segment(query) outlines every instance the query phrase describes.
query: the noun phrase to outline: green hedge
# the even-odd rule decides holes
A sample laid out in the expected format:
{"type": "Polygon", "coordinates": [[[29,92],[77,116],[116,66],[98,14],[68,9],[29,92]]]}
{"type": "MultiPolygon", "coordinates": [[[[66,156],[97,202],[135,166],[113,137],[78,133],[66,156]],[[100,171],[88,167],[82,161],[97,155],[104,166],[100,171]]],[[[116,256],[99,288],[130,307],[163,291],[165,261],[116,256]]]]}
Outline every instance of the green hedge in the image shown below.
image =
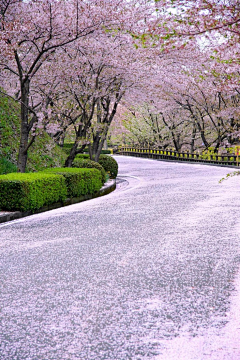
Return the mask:
{"type": "Polygon", "coordinates": [[[76,168],[94,168],[98,169],[101,173],[102,179],[102,183],[103,185],[106,181],[106,173],[103,167],[98,163],[94,161],[89,160],[91,159],[85,159],[77,158],[73,161],[73,165],[72,166],[76,168]]]}
{"type": "Polygon", "coordinates": [[[0,209],[4,210],[13,211],[17,210],[22,211],[35,210],[41,208],[42,206],[49,205],[55,202],[62,201],[66,198],[67,192],[64,177],[59,175],[38,173],[30,173],[26,174],[18,173],[13,173],[0,176],[0,209]]]}
{"type": "Polygon", "coordinates": [[[101,154],[110,154],[113,152],[109,149],[102,149],[101,154]]]}
{"type": "MultiPolygon", "coordinates": [[[[118,164],[116,160],[111,156],[102,154],[99,158],[99,164],[102,165],[102,166],[107,173],[109,173],[111,178],[116,178],[118,173],[118,164]]],[[[80,159],[78,158],[85,159],[89,159],[89,155],[85,154],[78,154],[76,157],[76,159],[80,159]]]]}
{"type": "Polygon", "coordinates": [[[70,154],[70,151],[73,145],[73,143],[66,143],[61,147],[60,147],[62,151],[64,151],[65,154],[68,155],[70,154]]]}
{"type": "Polygon", "coordinates": [[[90,158],[89,154],[77,154],[75,158],[76,159],[83,159],[88,160],[86,159],[90,160],[90,158]]]}
{"type": "Polygon", "coordinates": [[[102,165],[106,172],[108,172],[110,175],[110,177],[115,179],[117,177],[118,171],[118,164],[116,160],[111,156],[107,155],[100,155],[99,160],[99,164],[102,165]]]}
{"type": "Polygon", "coordinates": [[[59,174],[64,176],[67,188],[67,193],[68,197],[78,197],[84,195],[91,195],[100,190],[102,186],[102,180],[101,173],[98,169],[74,168],[53,168],[51,169],[44,170],[45,173],[59,174]]]}

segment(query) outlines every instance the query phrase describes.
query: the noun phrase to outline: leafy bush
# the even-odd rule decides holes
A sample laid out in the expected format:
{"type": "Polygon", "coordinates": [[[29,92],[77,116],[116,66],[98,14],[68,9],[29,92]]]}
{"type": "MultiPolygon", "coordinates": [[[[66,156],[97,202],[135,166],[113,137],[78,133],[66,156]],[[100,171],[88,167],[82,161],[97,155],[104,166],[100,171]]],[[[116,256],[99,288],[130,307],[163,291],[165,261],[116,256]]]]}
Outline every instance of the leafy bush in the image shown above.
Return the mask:
{"type": "Polygon", "coordinates": [[[110,177],[115,179],[117,177],[118,171],[118,164],[116,160],[112,157],[108,155],[100,155],[99,160],[99,164],[102,165],[106,172],[108,172],[110,175],[110,177]]]}
{"type": "Polygon", "coordinates": [[[70,153],[70,151],[73,145],[73,143],[64,143],[62,147],[58,147],[61,148],[66,155],[69,155],[70,153]]]}
{"type": "Polygon", "coordinates": [[[67,188],[67,195],[70,197],[78,197],[84,195],[91,195],[100,190],[102,186],[102,180],[100,171],[96,169],[76,168],[54,168],[43,171],[47,173],[59,174],[64,176],[67,188]]]}
{"type": "Polygon", "coordinates": [[[4,157],[0,157],[0,175],[2,174],[6,174],[10,173],[17,172],[17,166],[4,157]]]}
{"type": "Polygon", "coordinates": [[[20,173],[13,173],[0,176],[0,208],[4,210],[12,211],[14,210],[25,211],[38,209],[45,205],[49,205],[58,201],[62,201],[66,198],[67,192],[64,177],[59,175],[39,173],[30,173],[26,174],[20,173]]]}
{"type": "Polygon", "coordinates": [[[102,177],[102,183],[103,185],[106,181],[106,173],[103,167],[98,163],[94,161],[89,160],[91,159],[86,159],[76,158],[73,163],[73,167],[80,168],[94,168],[98,169],[101,173],[102,177]]]}
{"type": "MultiPolygon", "coordinates": [[[[111,156],[102,154],[99,158],[99,164],[102,165],[102,166],[107,173],[109,173],[111,178],[116,178],[118,173],[118,164],[116,160],[112,157],[111,156]]],[[[76,158],[79,159],[79,158],[84,159],[89,159],[89,155],[85,154],[78,154],[76,158]]]]}
{"type": "Polygon", "coordinates": [[[111,150],[107,149],[102,149],[101,154],[111,154],[112,153],[111,150]]]}
{"type": "Polygon", "coordinates": [[[234,147],[230,147],[225,149],[226,150],[228,154],[234,154],[235,152],[235,148],[234,147]]]}
{"type": "Polygon", "coordinates": [[[77,154],[75,158],[76,159],[89,159],[90,161],[90,157],[89,154],[77,154]]]}
{"type": "Polygon", "coordinates": [[[204,154],[204,152],[198,157],[201,159],[205,160],[209,160],[210,159],[210,155],[206,152],[204,154]]]}

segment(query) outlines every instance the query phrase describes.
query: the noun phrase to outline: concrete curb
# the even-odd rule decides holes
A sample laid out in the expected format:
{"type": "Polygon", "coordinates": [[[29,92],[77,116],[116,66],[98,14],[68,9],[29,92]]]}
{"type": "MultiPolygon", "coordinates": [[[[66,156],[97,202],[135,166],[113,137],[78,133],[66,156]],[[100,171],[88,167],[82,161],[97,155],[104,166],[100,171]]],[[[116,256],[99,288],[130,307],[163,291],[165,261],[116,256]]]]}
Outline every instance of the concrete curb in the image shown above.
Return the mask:
{"type": "Polygon", "coordinates": [[[32,215],[55,209],[66,206],[78,203],[95,198],[106,195],[110,193],[116,189],[116,181],[115,179],[111,179],[106,183],[104,185],[99,191],[92,195],[85,195],[80,197],[70,198],[67,199],[63,202],[55,203],[48,206],[45,206],[37,210],[33,211],[19,212],[21,211],[11,212],[1,212],[0,210],[0,224],[9,221],[18,219],[32,215]]]}

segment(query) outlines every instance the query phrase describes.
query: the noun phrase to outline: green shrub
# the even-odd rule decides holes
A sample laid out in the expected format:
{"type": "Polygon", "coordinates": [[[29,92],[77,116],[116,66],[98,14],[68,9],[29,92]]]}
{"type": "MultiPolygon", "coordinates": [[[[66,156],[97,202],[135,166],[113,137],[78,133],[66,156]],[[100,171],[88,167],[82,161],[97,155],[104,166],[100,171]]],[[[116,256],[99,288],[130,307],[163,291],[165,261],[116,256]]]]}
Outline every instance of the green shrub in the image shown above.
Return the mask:
{"type": "Polygon", "coordinates": [[[4,157],[0,157],[0,175],[5,174],[16,172],[17,172],[17,166],[4,157]]]}
{"type": "Polygon", "coordinates": [[[80,168],[94,168],[98,169],[101,173],[102,177],[102,183],[103,185],[106,181],[106,173],[103,167],[98,163],[94,161],[89,160],[91,159],[86,159],[76,158],[73,162],[73,167],[80,168]]]}
{"type": "Polygon", "coordinates": [[[102,180],[100,171],[96,169],[76,168],[54,168],[48,169],[43,171],[47,173],[59,174],[64,176],[67,188],[67,195],[70,197],[78,197],[84,195],[91,195],[100,190],[102,186],[102,180]]]}
{"type": "Polygon", "coordinates": [[[65,144],[61,147],[58,147],[67,155],[71,154],[70,153],[70,151],[72,147],[74,144],[75,143],[63,143],[65,144]]]}
{"type": "Polygon", "coordinates": [[[90,159],[90,158],[89,154],[77,154],[75,158],[76,159],[90,159]]]}
{"type": "Polygon", "coordinates": [[[225,149],[226,150],[228,154],[234,154],[235,152],[235,148],[234,147],[230,147],[225,149]]]}
{"type": "MultiPolygon", "coordinates": [[[[107,173],[109,173],[111,178],[116,178],[118,173],[118,164],[116,160],[111,156],[102,154],[99,158],[99,164],[102,165],[102,166],[107,173]]],[[[85,154],[78,154],[76,158],[79,159],[79,158],[84,159],[89,159],[89,155],[85,154]]]]}
{"type": "Polygon", "coordinates": [[[111,150],[107,149],[102,149],[101,154],[111,154],[112,153],[111,150]]]}
{"type": "Polygon", "coordinates": [[[199,157],[200,159],[207,160],[210,158],[208,154],[203,152],[199,157]]]}
{"type": "Polygon", "coordinates": [[[0,176],[0,208],[3,210],[13,211],[14,210],[25,211],[38,209],[45,205],[49,205],[55,202],[62,201],[66,198],[67,192],[64,177],[59,175],[39,173],[30,173],[26,174],[20,173],[13,173],[0,176]]]}
{"type": "Polygon", "coordinates": [[[210,154],[214,154],[214,149],[216,148],[212,147],[208,147],[207,153],[210,154]]]}
{"type": "Polygon", "coordinates": [[[118,171],[118,164],[116,160],[111,156],[107,155],[100,155],[99,160],[99,164],[102,165],[106,172],[110,174],[110,177],[115,179],[117,177],[118,171]]]}

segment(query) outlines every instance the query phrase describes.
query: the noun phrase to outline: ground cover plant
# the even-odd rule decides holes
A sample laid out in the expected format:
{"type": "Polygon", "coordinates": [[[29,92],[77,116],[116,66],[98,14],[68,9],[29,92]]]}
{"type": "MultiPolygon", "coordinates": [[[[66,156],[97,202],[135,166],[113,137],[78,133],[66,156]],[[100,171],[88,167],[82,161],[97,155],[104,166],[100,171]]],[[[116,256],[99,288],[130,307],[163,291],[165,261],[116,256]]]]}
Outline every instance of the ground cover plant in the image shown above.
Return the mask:
{"type": "MultiPolygon", "coordinates": [[[[17,163],[19,143],[20,133],[20,107],[18,103],[12,99],[0,93],[0,174],[3,174],[17,171],[17,163]]],[[[44,130],[43,132],[36,137],[31,147],[31,151],[28,155],[28,160],[26,172],[39,171],[49,167],[59,167],[63,165],[67,156],[62,150],[44,130]]]]}
{"type": "Polygon", "coordinates": [[[18,103],[0,93],[0,158],[5,158],[5,159],[16,163],[17,157],[17,150],[19,145],[20,125],[20,108],[18,103]]]}
{"type": "Polygon", "coordinates": [[[17,166],[11,162],[6,158],[4,157],[0,157],[0,175],[5,174],[16,172],[17,172],[17,166]]]}

